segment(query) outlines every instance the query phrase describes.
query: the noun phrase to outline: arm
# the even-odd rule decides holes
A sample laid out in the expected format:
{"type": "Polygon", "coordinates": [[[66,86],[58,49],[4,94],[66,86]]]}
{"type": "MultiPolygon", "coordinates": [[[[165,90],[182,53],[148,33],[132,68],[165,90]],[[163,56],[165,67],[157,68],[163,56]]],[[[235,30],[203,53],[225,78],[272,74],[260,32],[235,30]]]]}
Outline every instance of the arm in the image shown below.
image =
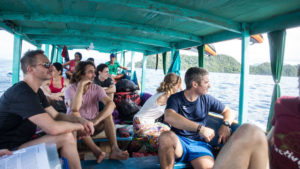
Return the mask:
{"type": "Polygon", "coordinates": [[[62,121],[56,121],[47,113],[43,113],[41,114],[35,115],[30,117],[29,120],[31,121],[38,126],[45,132],[50,135],[57,135],[74,131],[79,130],[83,130],[84,128],[81,124],[77,123],[73,123],[62,121]]]}
{"type": "Polygon", "coordinates": [[[75,96],[71,99],[69,104],[71,108],[72,115],[79,117],[80,117],[80,115],[79,111],[82,104],[82,99],[84,87],[86,85],[89,83],[91,83],[91,81],[87,80],[83,80],[79,82],[77,86],[75,96]]]}
{"type": "Polygon", "coordinates": [[[128,68],[127,67],[119,66],[121,69],[128,70],[128,68]]]}
{"type": "Polygon", "coordinates": [[[64,67],[62,68],[68,69],[67,66],[68,65],[70,65],[70,61],[67,62],[62,65],[64,67]]]}
{"type": "Polygon", "coordinates": [[[103,110],[100,112],[99,113],[97,117],[93,120],[94,125],[96,125],[106,118],[110,115],[111,115],[115,108],[116,107],[113,101],[107,96],[106,96],[101,100],[105,106],[103,110]]]}
{"type": "Polygon", "coordinates": [[[91,135],[95,132],[94,131],[93,123],[87,120],[80,117],[79,117],[72,115],[67,115],[62,113],[58,113],[52,106],[48,106],[50,107],[45,108],[46,112],[56,121],[62,121],[74,123],[78,123],[84,126],[84,131],[86,134],[87,135],[91,135]]]}
{"type": "Polygon", "coordinates": [[[4,156],[5,155],[12,155],[12,152],[7,149],[1,149],[0,152],[0,157],[4,156]]]}
{"type": "MultiPolygon", "coordinates": [[[[199,126],[199,124],[193,121],[189,120],[181,115],[177,113],[172,109],[166,109],[164,115],[165,121],[175,128],[189,131],[193,131],[196,132],[199,126]]],[[[204,126],[201,126],[201,127],[198,134],[200,135],[208,142],[212,140],[214,136],[214,130],[204,126]]]]}
{"type": "Polygon", "coordinates": [[[113,84],[108,87],[110,88],[102,88],[105,90],[106,94],[115,93],[116,92],[116,88],[114,84],[113,84]]]}
{"type": "MultiPolygon", "coordinates": [[[[219,129],[218,133],[219,137],[218,141],[219,145],[221,142],[226,143],[229,138],[229,137],[231,133],[230,128],[228,126],[222,125],[221,126],[219,129]]],[[[231,109],[230,108],[226,106],[221,114],[222,116],[223,114],[223,121],[227,121],[231,125],[234,119],[234,116],[231,109]]]]}

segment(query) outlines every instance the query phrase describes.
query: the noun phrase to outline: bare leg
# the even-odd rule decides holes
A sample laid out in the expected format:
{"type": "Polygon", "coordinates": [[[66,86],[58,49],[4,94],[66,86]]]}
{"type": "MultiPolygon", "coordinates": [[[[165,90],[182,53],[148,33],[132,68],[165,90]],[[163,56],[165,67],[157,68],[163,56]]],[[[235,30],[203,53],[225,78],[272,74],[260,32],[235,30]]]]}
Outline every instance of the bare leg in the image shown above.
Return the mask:
{"type": "Polygon", "coordinates": [[[191,165],[192,165],[194,169],[212,169],[214,164],[214,160],[213,157],[209,156],[203,156],[198,158],[197,158],[191,161],[191,165]]]}
{"type": "Polygon", "coordinates": [[[77,149],[76,139],[74,139],[74,137],[72,133],[65,133],[67,134],[56,135],[58,136],[53,136],[47,135],[42,137],[28,142],[20,146],[19,148],[22,148],[38,144],[43,143],[56,143],[57,147],[57,148],[61,150],[61,155],[67,159],[70,169],[81,169],[81,166],[79,157],[77,149]]]}
{"type": "Polygon", "coordinates": [[[112,151],[110,155],[110,158],[113,159],[121,160],[125,160],[129,157],[129,153],[127,151],[123,151],[119,149],[119,147],[117,143],[116,135],[116,131],[115,129],[113,120],[112,115],[111,115],[104,119],[104,127],[105,133],[109,140],[110,146],[111,144],[112,151]]]}
{"type": "Polygon", "coordinates": [[[175,160],[175,158],[179,158],[181,157],[183,153],[183,149],[178,137],[177,136],[174,132],[170,131],[166,131],[161,134],[159,138],[159,142],[158,155],[160,163],[160,167],[163,169],[173,169],[175,160]]]}
{"type": "Polygon", "coordinates": [[[245,124],[240,127],[230,138],[229,140],[222,149],[217,158],[215,162],[214,169],[265,169],[269,167],[268,145],[266,137],[264,133],[257,127],[249,124],[245,124]]]}
{"type": "Polygon", "coordinates": [[[100,147],[97,146],[94,142],[90,136],[83,138],[83,141],[87,146],[93,153],[95,156],[97,160],[97,163],[100,163],[104,158],[106,154],[106,153],[101,150],[100,147]]]}

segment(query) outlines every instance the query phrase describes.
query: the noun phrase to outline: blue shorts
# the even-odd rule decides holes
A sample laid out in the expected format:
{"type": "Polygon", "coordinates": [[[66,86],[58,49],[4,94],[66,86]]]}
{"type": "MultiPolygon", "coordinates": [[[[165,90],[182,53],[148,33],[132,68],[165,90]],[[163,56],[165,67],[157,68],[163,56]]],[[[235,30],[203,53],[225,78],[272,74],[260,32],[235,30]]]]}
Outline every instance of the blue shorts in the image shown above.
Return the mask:
{"type": "Polygon", "coordinates": [[[181,158],[176,159],[177,162],[189,162],[199,157],[206,156],[211,156],[213,159],[214,157],[212,153],[212,147],[207,143],[202,141],[198,141],[187,138],[186,137],[177,135],[180,141],[183,148],[183,153],[181,157],[181,158]]]}

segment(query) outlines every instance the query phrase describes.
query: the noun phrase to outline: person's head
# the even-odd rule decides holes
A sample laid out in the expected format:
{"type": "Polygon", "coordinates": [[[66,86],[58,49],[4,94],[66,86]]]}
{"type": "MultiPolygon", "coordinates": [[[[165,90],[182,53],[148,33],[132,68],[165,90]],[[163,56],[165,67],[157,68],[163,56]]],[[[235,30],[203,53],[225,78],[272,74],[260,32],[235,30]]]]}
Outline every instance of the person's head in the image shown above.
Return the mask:
{"type": "Polygon", "coordinates": [[[112,53],[110,55],[110,61],[113,62],[116,60],[116,54],[112,53]]]}
{"type": "Polygon", "coordinates": [[[75,55],[75,60],[77,61],[81,61],[82,57],[82,54],[80,52],[76,52],[75,55]]]}
{"type": "Polygon", "coordinates": [[[109,76],[109,69],[107,64],[102,64],[104,63],[100,64],[99,64],[96,69],[96,74],[97,78],[99,76],[103,79],[107,79],[109,76]]]}
{"type": "Polygon", "coordinates": [[[191,67],[186,71],[185,78],[186,89],[189,90],[193,89],[194,90],[200,95],[203,95],[207,93],[209,88],[210,88],[210,85],[208,76],[209,72],[205,69],[197,67],[191,67]]]}
{"type": "Polygon", "coordinates": [[[35,77],[43,81],[45,80],[49,80],[52,76],[52,65],[48,58],[44,55],[44,51],[40,50],[28,50],[21,59],[21,68],[25,76],[28,74],[30,74],[35,77]]]}
{"type": "Polygon", "coordinates": [[[54,63],[53,64],[53,70],[52,75],[55,76],[62,75],[63,69],[63,68],[62,64],[61,64],[57,62],[56,62],[54,63]]]}
{"type": "Polygon", "coordinates": [[[181,86],[181,77],[174,73],[171,73],[167,74],[164,78],[163,83],[162,81],[160,85],[157,89],[157,92],[164,92],[168,94],[169,95],[170,95],[178,91],[178,90],[181,86]]]}
{"type": "Polygon", "coordinates": [[[72,75],[70,82],[73,83],[77,83],[83,79],[88,79],[92,81],[94,80],[95,76],[95,65],[91,62],[84,61],[80,61],[75,68],[75,70],[73,74],[72,75]]]}
{"type": "Polygon", "coordinates": [[[91,57],[89,58],[85,61],[89,61],[93,63],[94,63],[94,58],[91,57]]]}

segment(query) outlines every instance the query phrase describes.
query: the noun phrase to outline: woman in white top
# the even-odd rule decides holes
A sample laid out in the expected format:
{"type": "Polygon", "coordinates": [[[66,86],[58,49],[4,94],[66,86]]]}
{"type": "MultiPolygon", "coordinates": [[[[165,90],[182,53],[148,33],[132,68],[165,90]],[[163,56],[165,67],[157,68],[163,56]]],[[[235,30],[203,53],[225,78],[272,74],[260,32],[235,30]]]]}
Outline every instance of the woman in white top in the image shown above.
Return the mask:
{"type": "Polygon", "coordinates": [[[150,97],[145,103],[138,113],[134,117],[133,122],[133,126],[135,135],[134,140],[143,141],[148,151],[156,151],[157,147],[157,139],[161,133],[165,131],[170,130],[169,126],[168,126],[158,121],[164,114],[166,103],[170,95],[171,95],[178,91],[181,87],[181,80],[180,76],[179,76],[174,73],[168,73],[164,78],[164,80],[157,89],[157,93],[150,97]]]}

